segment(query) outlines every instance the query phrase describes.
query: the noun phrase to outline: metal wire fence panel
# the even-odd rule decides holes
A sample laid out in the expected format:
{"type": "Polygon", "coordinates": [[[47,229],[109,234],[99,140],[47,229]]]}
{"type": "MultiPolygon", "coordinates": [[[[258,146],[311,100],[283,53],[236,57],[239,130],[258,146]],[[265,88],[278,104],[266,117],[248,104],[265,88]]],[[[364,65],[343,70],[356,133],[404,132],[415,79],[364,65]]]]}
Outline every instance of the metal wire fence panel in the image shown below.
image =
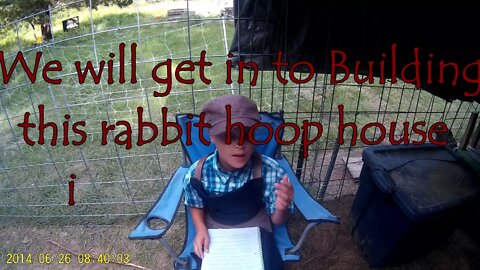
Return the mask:
{"type": "MultiPolygon", "coordinates": [[[[308,191],[319,200],[340,199],[345,194],[355,193],[357,182],[348,165],[354,165],[369,142],[388,145],[391,140],[412,142],[424,139],[411,129],[414,122],[424,122],[423,130],[440,121],[444,121],[457,139],[462,136],[470,113],[479,109],[478,104],[458,101],[449,102],[406,84],[357,84],[350,80],[340,84],[330,84],[330,75],[317,73],[306,84],[280,83],[275,72],[262,70],[257,74],[251,69],[242,70],[244,82],[238,83],[240,69],[232,69],[232,84],[226,82],[228,53],[234,34],[234,19],[220,14],[223,8],[232,6],[228,1],[184,1],[139,1],[122,8],[116,6],[92,8],[78,0],[3,25],[0,32],[4,38],[0,43],[7,68],[12,64],[19,50],[31,68],[38,57],[37,81],[32,84],[19,64],[12,72],[10,82],[0,87],[0,218],[18,217],[60,220],[67,222],[109,223],[118,218],[142,215],[149,209],[182,159],[180,142],[162,145],[162,140],[173,139],[176,131],[170,126],[165,139],[162,132],[168,121],[173,122],[175,113],[200,113],[202,106],[216,96],[233,93],[249,96],[256,101],[260,110],[271,112],[284,111],[285,121],[301,127],[307,121],[321,124],[321,131],[312,126],[308,139],[318,138],[307,147],[302,141],[303,136],[292,127],[286,127],[284,140],[293,142],[281,148],[308,191]],[[202,61],[202,51],[213,65],[204,67],[204,76],[212,82],[204,83],[198,69],[179,72],[182,78],[196,80],[191,84],[181,83],[167,67],[176,68],[185,60],[202,61]],[[140,107],[141,121],[155,123],[160,135],[150,143],[138,146],[140,107]],[[53,36],[38,43],[39,29],[33,29],[29,23],[32,16],[49,16],[53,36]],[[50,80],[62,80],[59,84],[46,83],[42,78],[42,68],[53,61],[60,63],[62,68],[48,71],[50,80]],[[75,174],[75,207],[69,207],[69,182],[75,174]],[[28,128],[28,137],[18,124],[25,121],[26,111],[35,127],[28,128]],[[78,26],[63,31],[65,20],[78,17],[78,26]],[[343,130],[344,144],[338,144],[340,120],[349,126],[343,130]],[[186,13],[169,16],[169,10],[184,9],[186,13]],[[97,77],[82,72],[90,66],[90,73],[103,74],[97,77]],[[370,122],[379,124],[365,128],[370,122]],[[256,85],[250,84],[256,75],[256,85]],[[158,92],[164,97],[154,97],[158,92]]],[[[308,74],[283,72],[284,78],[306,79],[308,74]]],[[[152,129],[142,128],[144,140],[153,136],[152,129]]]]}

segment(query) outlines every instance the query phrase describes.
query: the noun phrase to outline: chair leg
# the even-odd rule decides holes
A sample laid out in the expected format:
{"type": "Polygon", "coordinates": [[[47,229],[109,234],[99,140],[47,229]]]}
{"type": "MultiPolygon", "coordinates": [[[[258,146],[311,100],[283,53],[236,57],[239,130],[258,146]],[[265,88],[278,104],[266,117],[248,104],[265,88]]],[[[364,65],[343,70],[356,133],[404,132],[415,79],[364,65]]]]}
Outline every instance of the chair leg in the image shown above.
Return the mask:
{"type": "Polygon", "coordinates": [[[287,251],[287,254],[297,254],[302,246],[304,242],[307,237],[308,232],[314,227],[321,223],[315,222],[311,223],[309,223],[305,228],[299,240],[295,246],[287,251]]]}
{"type": "Polygon", "coordinates": [[[159,240],[162,245],[167,252],[174,260],[174,268],[177,269],[191,269],[191,263],[189,258],[182,258],[178,257],[176,253],[172,247],[164,238],[160,238],[159,240]]]}
{"type": "Polygon", "coordinates": [[[187,257],[189,258],[180,258],[178,259],[186,263],[182,264],[177,261],[174,261],[174,270],[193,270],[192,267],[191,261],[191,257],[187,257]]]}

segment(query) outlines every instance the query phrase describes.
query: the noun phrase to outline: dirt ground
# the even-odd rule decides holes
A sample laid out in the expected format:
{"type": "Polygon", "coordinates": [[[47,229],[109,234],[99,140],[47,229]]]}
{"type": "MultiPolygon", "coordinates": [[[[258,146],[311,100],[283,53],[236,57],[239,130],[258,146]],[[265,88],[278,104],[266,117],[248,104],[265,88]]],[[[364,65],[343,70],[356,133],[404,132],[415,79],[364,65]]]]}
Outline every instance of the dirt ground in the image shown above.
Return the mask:
{"type": "MultiPolygon", "coordinates": [[[[94,258],[102,253],[124,254],[124,258],[128,255],[130,263],[149,269],[171,269],[171,261],[166,253],[157,241],[147,240],[142,241],[128,240],[127,236],[137,223],[137,219],[133,219],[109,226],[58,226],[51,224],[44,225],[30,224],[24,220],[13,220],[3,221],[0,226],[0,253],[2,257],[0,264],[0,269],[143,269],[110,263],[106,264],[95,262],[94,258]],[[41,254],[50,253],[53,261],[49,264],[40,264],[39,260],[29,263],[5,264],[11,253],[32,254],[41,254]],[[90,263],[79,264],[78,260],[85,257],[87,253],[92,255],[90,263]],[[65,262],[65,253],[70,253],[71,259],[69,264],[61,264],[59,260],[62,256],[65,262]]],[[[333,213],[342,218],[342,225],[327,224],[318,226],[312,231],[302,250],[302,258],[301,262],[287,264],[287,269],[293,270],[306,269],[371,269],[355,244],[349,231],[348,217],[353,200],[353,195],[347,195],[333,201],[327,201],[324,205],[333,213]]],[[[386,269],[480,269],[480,238],[473,238],[467,229],[455,231],[447,243],[412,262],[386,269]]],[[[174,243],[175,248],[179,249],[183,241],[184,225],[182,216],[177,224],[169,231],[167,238],[174,243]]],[[[297,240],[305,224],[299,216],[294,216],[289,220],[292,238],[297,240]]]]}

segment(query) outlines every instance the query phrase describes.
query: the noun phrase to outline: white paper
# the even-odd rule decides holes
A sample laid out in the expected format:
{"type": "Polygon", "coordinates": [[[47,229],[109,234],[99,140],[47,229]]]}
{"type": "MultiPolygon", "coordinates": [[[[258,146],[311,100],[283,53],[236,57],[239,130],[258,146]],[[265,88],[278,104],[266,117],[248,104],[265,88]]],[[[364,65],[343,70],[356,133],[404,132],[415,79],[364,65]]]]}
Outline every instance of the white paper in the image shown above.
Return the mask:
{"type": "Polygon", "coordinates": [[[204,254],[204,258],[202,262],[202,270],[223,270],[227,269],[232,270],[264,270],[260,235],[260,231],[259,227],[249,227],[247,228],[221,229],[209,229],[208,231],[210,239],[209,252],[204,254]]]}

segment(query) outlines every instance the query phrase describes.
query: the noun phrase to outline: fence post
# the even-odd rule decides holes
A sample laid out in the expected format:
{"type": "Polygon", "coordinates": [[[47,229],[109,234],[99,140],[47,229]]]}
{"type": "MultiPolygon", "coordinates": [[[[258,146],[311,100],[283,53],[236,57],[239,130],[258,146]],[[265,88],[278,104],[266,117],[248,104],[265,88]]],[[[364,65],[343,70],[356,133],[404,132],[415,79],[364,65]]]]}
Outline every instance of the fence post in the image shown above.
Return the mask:
{"type": "Polygon", "coordinates": [[[22,46],[19,34],[18,20],[17,22],[16,20],[15,24],[15,28],[17,36],[17,43],[19,51],[21,50],[22,46]]]}
{"type": "Polygon", "coordinates": [[[320,192],[318,197],[317,198],[321,201],[323,201],[332,173],[334,169],[339,150],[340,146],[340,145],[337,138],[333,151],[330,163],[324,180],[321,186],[320,192]]]}
{"type": "Polygon", "coordinates": [[[51,31],[52,40],[53,44],[55,42],[54,38],[54,34],[52,20],[51,12],[52,12],[51,6],[49,3],[48,8],[48,14],[50,27],[51,31]]]}

